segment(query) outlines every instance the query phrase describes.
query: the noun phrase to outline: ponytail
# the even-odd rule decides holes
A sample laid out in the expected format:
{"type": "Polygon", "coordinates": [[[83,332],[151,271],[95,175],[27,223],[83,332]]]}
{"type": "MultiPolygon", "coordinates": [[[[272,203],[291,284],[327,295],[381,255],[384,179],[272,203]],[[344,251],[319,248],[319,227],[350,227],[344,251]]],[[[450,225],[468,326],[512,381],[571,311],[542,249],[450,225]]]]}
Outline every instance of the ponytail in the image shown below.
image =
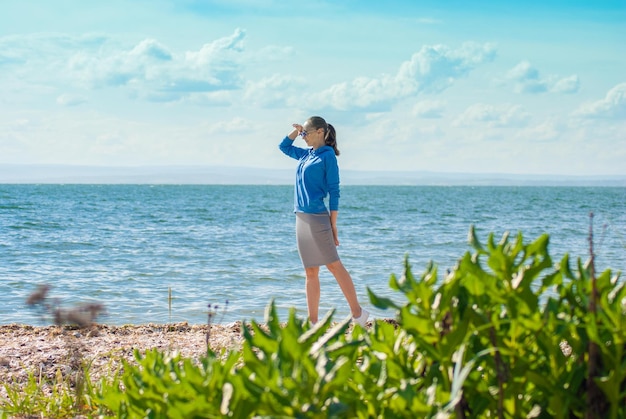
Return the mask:
{"type": "Polygon", "coordinates": [[[340,152],[337,147],[336,132],[334,128],[331,124],[327,124],[326,132],[325,137],[325,144],[332,147],[334,150],[336,156],[340,156],[340,152]]]}

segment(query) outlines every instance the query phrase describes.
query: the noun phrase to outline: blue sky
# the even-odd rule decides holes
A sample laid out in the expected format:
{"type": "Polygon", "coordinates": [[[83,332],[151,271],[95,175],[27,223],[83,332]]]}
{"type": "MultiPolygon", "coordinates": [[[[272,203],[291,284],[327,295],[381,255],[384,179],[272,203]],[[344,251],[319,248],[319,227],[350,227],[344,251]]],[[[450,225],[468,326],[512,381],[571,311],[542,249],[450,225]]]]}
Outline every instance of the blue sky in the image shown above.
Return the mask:
{"type": "Polygon", "coordinates": [[[626,1],[525,1],[511,2],[377,1],[181,0],[122,1],[4,0],[0,1],[0,164],[56,164],[108,166],[177,165],[220,165],[284,169],[294,166],[276,147],[294,121],[302,123],[309,115],[322,115],[337,128],[342,169],[565,175],[626,175],[626,1]]]}

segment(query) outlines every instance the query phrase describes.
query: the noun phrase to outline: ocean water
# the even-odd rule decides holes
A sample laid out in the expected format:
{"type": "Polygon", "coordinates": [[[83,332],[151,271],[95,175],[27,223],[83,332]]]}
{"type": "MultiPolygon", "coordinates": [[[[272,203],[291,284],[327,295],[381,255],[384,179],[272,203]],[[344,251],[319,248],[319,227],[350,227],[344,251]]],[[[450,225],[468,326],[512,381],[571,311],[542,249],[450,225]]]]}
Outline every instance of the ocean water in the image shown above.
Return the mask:
{"type": "MultiPolygon", "coordinates": [[[[292,306],[303,318],[306,314],[303,272],[295,244],[292,186],[139,185],[0,185],[0,324],[50,324],[52,320],[25,304],[25,299],[40,284],[52,285],[51,296],[67,308],[79,302],[103,302],[108,313],[98,321],[110,324],[188,322],[193,324],[207,322],[207,304],[220,306],[215,321],[222,323],[253,319],[263,321],[266,306],[273,299],[283,320],[292,306]]],[[[504,232],[522,232],[527,241],[549,232],[551,255],[556,262],[567,252],[574,258],[588,259],[590,215],[593,211],[597,270],[626,268],[626,187],[539,187],[343,186],[339,216],[340,257],[352,275],[362,304],[369,309],[366,287],[381,295],[399,299],[388,287],[390,273],[400,274],[407,254],[414,272],[420,274],[431,259],[439,266],[440,275],[470,249],[466,241],[470,225],[474,225],[482,242],[491,231],[499,239],[504,232]]],[[[332,276],[323,268],[321,312],[336,308],[336,319],[349,315],[347,304],[332,276]]],[[[374,317],[390,317],[393,313],[372,310],[374,317]]]]}

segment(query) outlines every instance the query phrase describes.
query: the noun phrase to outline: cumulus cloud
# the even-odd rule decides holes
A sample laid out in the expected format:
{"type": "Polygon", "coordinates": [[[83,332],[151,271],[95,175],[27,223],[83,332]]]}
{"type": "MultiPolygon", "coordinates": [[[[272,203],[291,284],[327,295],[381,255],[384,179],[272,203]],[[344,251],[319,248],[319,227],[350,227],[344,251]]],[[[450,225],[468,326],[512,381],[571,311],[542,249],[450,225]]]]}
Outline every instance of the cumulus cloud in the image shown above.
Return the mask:
{"type": "Polygon", "coordinates": [[[210,125],[208,129],[208,133],[243,133],[248,132],[254,128],[254,123],[249,120],[240,117],[236,117],[232,119],[227,121],[221,121],[210,125]]]}
{"type": "Polygon", "coordinates": [[[3,70],[3,76],[9,79],[14,78],[24,85],[33,85],[49,87],[60,80],[70,83],[74,80],[68,80],[68,71],[67,66],[70,52],[77,51],[98,50],[104,48],[107,42],[107,38],[96,34],[73,36],[61,34],[37,33],[24,35],[15,35],[0,37],[0,66],[8,68],[3,70]]]}
{"type": "Polygon", "coordinates": [[[574,75],[557,80],[553,85],[551,91],[558,93],[574,93],[578,91],[580,87],[580,83],[579,79],[577,75],[574,75]]]}
{"type": "Polygon", "coordinates": [[[559,125],[559,123],[553,120],[546,120],[536,125],[530,126],[518,133],[517,137],[523,139],[537,141],[552,141],[558,138],[565,130],[565,128],[559,125]]]}
{"type": "Polygon", "coordinates": [[[170,61],[173,57],[170,51],[166,47],[159,43],[155,40],[151,39],[147,39],[142,41],[130,51],[129,56],[143,57],[160,61],[170,61]]]}
{"type": "Polygon", "coordinates": [[[582,105],[573,115],[586,118],[626,118],[626,83],[620,83],[609,90],[604,98],[600,100],[582,105]]]}
{"type": "Polygon", "coordinates": [[[419,102],[414,106],[412,110],[412,114],[418,117],[423,118],[441,118],[446,103],[443,101],[435,101],[428,100],[419,102]]]}
{"type": "Polygon", "coordinates": [[[250,60],[256,63],[260,63],[275,62],[283,61],[295,56],[295,51],[293,47],[287,46],[283,46],[269,45],[262,48],[255,52],[250,53],[250,60]]]}
{"type": "Polygon", "coordinates": [[[306,85],[306,80],[301,77],[296,77],[288,75],[282,75],[276,74],[269,77],[264,78],[258,81],[248,83],[245,90],[244,97],[246,102],[266,107],[284,104],[299,100],[298,92],[306,85]]]}
{"type": "Polygon", "coordinates": [[[107,42],[108,38],[102,35],[93,33],[76,36],[54,33],[33,33],[24,35],[12,35],[0,37],[0,54],[12,57],[17,61],[34,61],[40,58],[48,59],[53,55],[57,55],[68,56],[63,52],[73,49],[83,49],[98,48],[103,46],[107,42]]]}
{"type": "Polygon", "coordinates": [[[146,98],[158,100],[174,100],[190,93],[233,89],[239,85],[239,65],[236,54],[242,51],[245,34],[243,30],[237,29],[233,35],[215,40],[202,46],[198,51],[190,51],[177,55],[168,50],[168,48],[151,39],[144,40],[129,51],[118,51],[117,53],[93,55],[77,54],[70,61],[70,68],[77,73],[94,87],[127,85],[135,89],[146,98]]]}
{"type": "MultiPolygon", "coordinates": [[[[129,88],[133,96],[151,100],[177,100],[197,92],[209,92],[239,88],[242,84],[240,74],[242,66],[240,55],[244,49],[245,31],[237,28],[233,34],[206,43],[199,50],[176,52],[154,39],[144,39],[132,46],[121,46],[117,40],[99,35],[76,36],[52,34],[39,34],[0,38],[0,65],[16,63],[20,66],[21,79],[34,83],[52,86],[61,85],[87,89],[94,89],[123,86],[129,88]]],[[[62,94],[58,100],[58,104],[67,105],[75,103],[62,94]]]]}
{"type": "Polygon", "coordinates": [[[451,86],[457,79],[467,76],[474,68],[495,58],[496,51],[493,45],[487,44],[466,43],[459,48],[452,49],[444,45],[425,46],[408,60],[402,64],[395,75],[384,75],[378,78],[359,77],[350,82],[337,83],[322,92],[315,98],[320,106],[328,106],[342,110],[353,108],[365,109],[373,111],[388,107],[397,100],[412,96],[422,92],[440,92],[451,86]]]}
{"type": "Polygon", "coordinates": [[[245,35],[245,31],[237,28],[231,36],[218,39],[210,43],[206,44],[198,51],[190,51],[185,54],[185,61],[191,68],[204,69],[209,66],[219,68],[231,68],[233,65],[232,52],[239,52],[243,51],[243,46],[245,35]]]}
{"type": "Polygon", "coordinates": [[[455,126],[476,125],[482,125],[488,127],[520,127],[525,126],[530,118],[530,114],[525,111],[519,105],[504,105],[496,106],[478,103],[467,108],[464,113],[460,115],[454,123],[455,126]]]}
{"type": "Polygon", "coordinates": [[[565,93],[574,93],[578,91],[580,86],[580,82],[577,75],[572,75],[564,78],[553,75],[542,77],[537,69],[529,61],[522,61],[507,72],[506,79],[514,85],[514,90],[518,93],[542,93],[546,92],[565,93]]]}

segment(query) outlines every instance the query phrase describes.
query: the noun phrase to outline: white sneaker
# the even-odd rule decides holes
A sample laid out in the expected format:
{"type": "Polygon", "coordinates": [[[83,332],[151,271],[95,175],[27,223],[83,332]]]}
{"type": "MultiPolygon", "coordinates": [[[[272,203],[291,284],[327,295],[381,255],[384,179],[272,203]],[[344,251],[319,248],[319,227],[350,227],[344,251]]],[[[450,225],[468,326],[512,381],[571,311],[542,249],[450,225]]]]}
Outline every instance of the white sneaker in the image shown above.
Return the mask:
{"type": "Polygon", "coordinates": [[[354,317],[353,316],[353,320],[356,324],[357,323],[363,327],[365,327],[369,316],[369,312],[362,308],[361,310],[361,314],[358,318],[354,317]]]}

